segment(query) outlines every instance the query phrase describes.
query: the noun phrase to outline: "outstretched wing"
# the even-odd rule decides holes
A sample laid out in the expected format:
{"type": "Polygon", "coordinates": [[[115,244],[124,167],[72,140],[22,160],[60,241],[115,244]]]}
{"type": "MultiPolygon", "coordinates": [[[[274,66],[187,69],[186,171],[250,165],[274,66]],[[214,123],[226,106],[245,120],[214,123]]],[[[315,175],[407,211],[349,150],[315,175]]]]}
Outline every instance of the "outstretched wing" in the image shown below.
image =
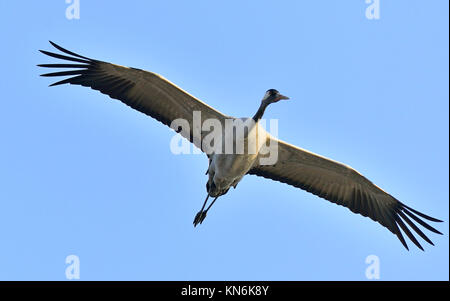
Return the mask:
{"type": "Polygon", "coordinates": [[[70,62],[62,64],[42,64],[37,66],[48,68],[67,68],[71,70],[42,74],[42,76],[49,77],[72,76],[50,85],[54,86],[68,83],[92,88],[110,96],[143,113],[154,118],[168,126],[176,119],[182,119],[187,121],[190,127],[189,131],[179,128],[175,129],[201,149],[201,139],[204,134],[197,128],[199,135],[194,135],[193,111],[200,111],[202,120],[213,118],[223,122],[227,117],[157,74],[134,68],[125,67],[85,57],[67,50],[50,41],[54,47],[67,55],[59,54],[41,50],[42,53],[55,58],[70,62]]]}
{"type": "Polygon", "coordinates": [[[248,173],[285,183],[312,193],[329,201],[348,208],[353,212],[368,217],[384,226],[397,236],[407,250],[408,247],[399,228],[400,227],[416,246],[424,250],[405,223],[427,242],[433,245],[432,241],[418,228],[414,221],[430,231],[440,234],[440,232],[424,222],[421,218],[435,222],[442,222],[439,220],[428,216],[405,205],[381,189],[351,167],[307,151],[279,140],[275,140],[278,144],[278,162],[274,165],[260,165],[251,169],[248,173]]]}

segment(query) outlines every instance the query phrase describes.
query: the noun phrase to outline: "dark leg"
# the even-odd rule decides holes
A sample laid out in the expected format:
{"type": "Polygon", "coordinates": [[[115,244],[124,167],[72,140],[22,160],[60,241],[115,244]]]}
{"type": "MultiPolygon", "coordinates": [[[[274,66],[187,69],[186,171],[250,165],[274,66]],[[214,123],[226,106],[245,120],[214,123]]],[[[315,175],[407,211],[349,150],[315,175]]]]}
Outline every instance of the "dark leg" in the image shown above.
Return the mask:
{"type": "Polygon", "coordinates": [[[201,216],[200,215],[200,219],[199,223],[201,224],[205,218],[208,211],[212,206],[219,196],[218,195],[208,207],[205,211],[204,210],[201,216]]]}
{"type": "Polygon", "coordinates": [[[205,211],[206,212],[210,209],[216,200],[217,200],[218,197],[218,195],[208,207],[205,211]]]}
{"type": "Polygon", "coordinates": [[[194,223],[193,221],[194,227],[198,224],[201,223],[200,220],[201,219],[202,221],[204,218],[204,216],[203,219],[200,218],[203,216],[204,211],[204,209],[208,200],[209,196],[209,193],[208,193],[206,198],[201,209],[196,215],[194,219],[194,223]]]}

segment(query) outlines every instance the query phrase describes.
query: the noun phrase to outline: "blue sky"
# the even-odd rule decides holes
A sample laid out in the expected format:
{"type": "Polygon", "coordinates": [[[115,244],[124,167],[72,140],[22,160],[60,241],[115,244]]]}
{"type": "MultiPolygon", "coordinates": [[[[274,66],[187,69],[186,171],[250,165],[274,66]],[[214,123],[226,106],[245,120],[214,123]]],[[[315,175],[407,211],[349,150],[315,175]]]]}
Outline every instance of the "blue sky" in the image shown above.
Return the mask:
{"type": "Polygon", "coordinates": [[[380,280],[449,280],[449,139],[448,1],[380,0],[380,20],[369,20],[365,18],[366,1],[129,1],[80,1],[80,20],[68,20],[64,14],[68,5],[63,1],[1,1],[3,42],[0,50],[3,63],[0,120],[0,280],[65,280],[66,256],[73,254],[80,258],[80,280],[366,280],[366,256],[374,254],[380,259],[380,280]],[[248,175],[237,188],[218,200],[201,226],[194,228],[191,222],[204,201],[207,161],[204,155],[173,155],[168,146],[174,133],[161,124],[93,90],[73,86],[47,87],[51,80],[41,77],[36,64],[56,61],[39,54],[38,49],[52,49],[47,40],[52,40],[69,49],[90,57],[157,72],[224,113],[236,116],[250,116],[254,114],[265,91],[274,87],[293,100],[271,106],[264,117],[279,119],[279,137],[288,142],[352,166],[398,199],[412,207],[446,221],[436,226],[444,235],[429,234],[436,246],[425,245],[425,253],[410,245],[411,252],[406,251],[395,236],[375,222],[293,187],[248,175]]]}

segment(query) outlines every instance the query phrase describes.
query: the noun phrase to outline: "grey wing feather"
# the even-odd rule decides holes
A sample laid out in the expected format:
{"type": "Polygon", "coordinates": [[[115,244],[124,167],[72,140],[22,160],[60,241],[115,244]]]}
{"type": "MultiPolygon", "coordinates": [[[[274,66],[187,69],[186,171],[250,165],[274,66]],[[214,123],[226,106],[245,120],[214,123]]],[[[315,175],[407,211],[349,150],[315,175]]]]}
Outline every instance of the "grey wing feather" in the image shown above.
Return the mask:
{"type": "Polygon", "coordinates": [[[189,131],[181,131],[182,135],[202,150],[201,139],[206,133],[200,131],[199,139],[195,139],[193,117],[193,111],[200,111],[202,120],[213,118],[222,122],[228,117],[194,97],[156,73],[149,72],[134,68],[125,67],[85,57],[65,49],[55,43],[50,42],[54,47],[67,55],[59,54],[41,50],[42,53],[55,58],[79,63],[77,64],[42,64],[37,66],[48,68],[74,68],[74,70],[63,71],[41,74],[46,77],[73,76],[49,85],[73,84],[90,87],[110,96],[141,112],[154,118],[168,126],[176,119],[183,119],[188,121],[190,127],[189,131]]]}
{"type": "Polygon", "coordinates": [[[273,165],[261,165],[253,167],[248,173],[285,183],[312,193],[336,204],[346,207],[355,213],[368,217],[384,226],[397,236],[406,249],[409,249],[400,228],[418,248],[424,250],[405,223],[428,243],[433,244],[430,239],[406,216],[410,217],[416,222],[434,233],[442,234],[420,218],[435,222],[442,222],[405,205],[386,192],[381,189],[351,167],[310,152],[271,137],[278,143],[278,162],[273,165]]]}

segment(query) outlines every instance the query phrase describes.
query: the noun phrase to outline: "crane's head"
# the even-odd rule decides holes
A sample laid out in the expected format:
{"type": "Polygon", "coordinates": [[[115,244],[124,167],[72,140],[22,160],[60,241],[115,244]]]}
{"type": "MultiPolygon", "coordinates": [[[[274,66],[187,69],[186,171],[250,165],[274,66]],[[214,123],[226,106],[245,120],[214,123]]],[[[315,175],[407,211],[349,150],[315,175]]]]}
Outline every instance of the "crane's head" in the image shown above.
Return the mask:
{"type": "Polygon", "coordinates": [[[290,98],[281,94],[275,89],[270,89],[268,90],[267,90],[262,100],[262,102],[268,104],[277,102],[281,100],[286,100],[290,98]]]}

